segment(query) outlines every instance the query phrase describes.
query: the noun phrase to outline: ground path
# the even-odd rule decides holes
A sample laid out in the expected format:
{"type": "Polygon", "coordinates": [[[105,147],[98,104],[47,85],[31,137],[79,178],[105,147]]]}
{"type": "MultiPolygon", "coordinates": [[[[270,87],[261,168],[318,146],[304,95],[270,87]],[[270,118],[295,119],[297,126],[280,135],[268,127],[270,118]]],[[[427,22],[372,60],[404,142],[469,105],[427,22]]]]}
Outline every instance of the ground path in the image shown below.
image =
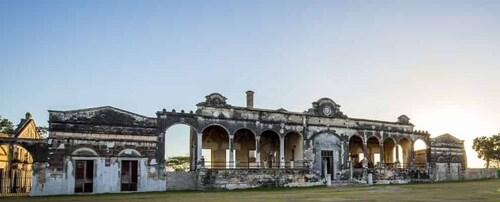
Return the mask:
{"type": "Polygon", "coordinates": [[[429,183],[402,185],[360,186],[354,187],[338,187],[330,188],[324,187],[302,188],[291,188],[244,190],[230,191],[195,191],[167,192],[112,194],[88,195],[57,196],[43,197],[22,197],[0,198],[0,201],[50,202],[63,201],[75,202],[92,201],[101,201],[124,202],[129,201],[148,202],[171,201],[194,202],[215,201],[219,202],[228,201],[235,201],[239,202],[248,201],[351,201],[456,201],[500,201],[500,179],[493,180],[468,181],[437,183],[429,183]]]}

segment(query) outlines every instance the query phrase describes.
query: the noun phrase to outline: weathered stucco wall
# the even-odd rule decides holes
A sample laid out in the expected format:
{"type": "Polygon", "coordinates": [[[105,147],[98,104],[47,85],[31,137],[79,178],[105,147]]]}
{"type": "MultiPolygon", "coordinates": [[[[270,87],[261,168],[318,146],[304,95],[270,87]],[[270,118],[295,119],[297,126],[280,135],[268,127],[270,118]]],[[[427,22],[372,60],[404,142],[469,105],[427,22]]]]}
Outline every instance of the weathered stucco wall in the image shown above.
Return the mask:
{"type": "Polygon", "coordinates": [[[322,133],[315,136],[313,142],[315,152],[314,165],[314,170],[316,175],[321,176],[322,174],[322,156],[321,151],[327,151],[332,153],[333,164],[332,168],[332,172],[327,172],[335,176],[338,171],[339,173],[340,167],[340,155],[341,143],[339,137],[333,134],[329,133],[322,133]]]}
{"type": "Polygon", "coordinates": [[[151,166],[147,166],[147,158],[110,158],[107,165],[105,157],[68,157],[64,159],[65,165],[64,171],[56,171],[39,164],[35,165],[34,176],[32,179],[33,186],[30,196],[46,195],[74,194],[75,184],[75,160],[94,160],[94,168],[93,193],[113,193],[120,192],[121,186],[121,160],[138,160],[138,178],[137,191],[163,191],[166,189],[165,178],[159,178],[155,168],[151,166]]]}

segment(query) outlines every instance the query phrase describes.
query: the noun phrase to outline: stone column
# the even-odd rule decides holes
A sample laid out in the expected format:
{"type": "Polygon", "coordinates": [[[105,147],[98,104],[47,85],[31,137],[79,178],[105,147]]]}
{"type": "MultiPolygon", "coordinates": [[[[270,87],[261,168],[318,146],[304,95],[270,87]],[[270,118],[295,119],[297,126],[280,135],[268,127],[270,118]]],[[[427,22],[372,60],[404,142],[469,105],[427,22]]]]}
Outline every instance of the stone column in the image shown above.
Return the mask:
{"type": "Polygon", "coordinates": [[[383,141],[379,143],[380,153],[380,164],[383,169],[385,166],[385,153],[384,149],[385,150],[384,146],[383,141]]]}
{"type": "Polygon", "coordinates": [[[196,148],[197,157],[196,161],[198,166],[197,167],[197,168],[201,168],[204,167],[204,164],[200,164],[203,162],[201,162],[202,154],[202,135],[204,134],[200,133],[197,133],[196,148]]]}
{"type": "Polygon", "coordinates": [[[259,145],[260,141],[260,136],[256,136],[256,143],[255,141],[256,147],[255,145],[256,151],[256,167],[259,168],[260,168],[260,143],[259,145]]]}
{"type": "Polygon", "coordinates": [[[412,142],[410,146],[409,152],[408,156],[409,160],[408,162],[410,163],[410,167],[413,167],[414,165],[414,143],[412,142]]]}
{"type": "Polygon", "coordinates": [[[284,168],[285,165],[283,164],[285,164],[284,159],[284,138],[280,137],[280,147],[279,168],[284,168]]]}
{"type": "MultiPolygon", "coordinates": [[[[364,158],[367,158],[368,154],[367,139],[367,133],[366,135],[367,131],[365,129],[363,135],[364,136],[363,141],[363,148],[362,148],[363,150],[364,158]]],[[[361,161],[364,159],[359,159],[361,163],[361,161]]]]}
{"type": "MultiPolygon", "coordinates": [[[[363,140],[363,150],[364,158],[368,159],[368,156],[371,155],[369,151],[368,150],[367,141],[365,140],[367,139],[363,140]]],[[[362,160],[361,158],[360,161],[362,160]]]]}
{"type": "Polygon", "coordinates": [[[395,151],[396,155],[395,153],[396,158],[395,162],[397,163],[396,166],[399,162],[400,164],[399,159],[399,144],[396,143],[395,146],[395,151]]]}
{"type": "Polygon", "coordinates": [[[234,148],[233,144],[234,140],[234,136],[232,135],[230,135],[229,138],[229,164],[228,162],[229,168],[233,168],[235,167],[234,156],[234,148]]]}
{"type": "Polygon", "coordinates": [[[341,162],[340,162],[342,166],[344,163],[344,141],[341,141],[340,144],[341,147],[340,152],[340,158],[341,162]]]}

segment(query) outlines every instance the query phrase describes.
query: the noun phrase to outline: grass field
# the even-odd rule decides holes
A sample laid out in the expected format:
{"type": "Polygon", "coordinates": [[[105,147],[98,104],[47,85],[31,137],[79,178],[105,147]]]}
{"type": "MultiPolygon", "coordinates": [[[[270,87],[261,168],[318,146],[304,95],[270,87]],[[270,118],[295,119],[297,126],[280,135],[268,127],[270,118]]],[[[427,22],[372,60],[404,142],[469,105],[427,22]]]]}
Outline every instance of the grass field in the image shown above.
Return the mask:
{"type": "Polygon", "coordinates": [[[500,179],[493,180],[469,181],[456,182],[397,185],[363,186],[349,187],[339,187],[329,188],[325,187],[299,188],[260,189],[248,190],[224,191],[203,191],[159,192],[87,195],[58,196],[42,197],[24,197],[0,198],[0,201],[50,202],[63,201],[77,202],[84,201],[120,201],[124,202],[129,201],[151,202],[164,201],[194,202],[213,201],[281,201],[500,201],[500,179]]]}

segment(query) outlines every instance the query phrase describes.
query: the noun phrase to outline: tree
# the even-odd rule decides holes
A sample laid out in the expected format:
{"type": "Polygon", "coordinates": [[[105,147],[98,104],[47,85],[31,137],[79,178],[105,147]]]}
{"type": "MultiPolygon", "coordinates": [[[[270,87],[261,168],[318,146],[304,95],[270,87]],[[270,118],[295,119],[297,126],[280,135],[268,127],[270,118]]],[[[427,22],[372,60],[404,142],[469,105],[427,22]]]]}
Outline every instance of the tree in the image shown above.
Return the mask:
{"type": "Polygon", "coordinates": [[[190,161],[190,157],[188,156],[174,156],[166,159],[166,164],[167,168],[171,168],[175,170],[177,172],[185,172],[189,170],[190,164],[189,166],[190,161]]]}
{"type": "Polygon", "coordinates": [[[500,160],[500,134],[496,135],[494,135],[490,137],[484,136],[475,138],[473,141],[473,149],[477,152],[478,156],[478,158],[480,158],[486,161],[486,168],[489,168],[491,163],[495,164],[496,166],[500,160]]]}
{"type": "Polygon", "coordinates": [[[47,138],[48,136],[48,128],[43,126],[39,126],[38,128],[37,126],[37,131],[39,134],[41,138],[47,138]]]}
{"type": "Polygon", "coordinates": [[[12,122],[5,118],[2,118],[0,115],[0,133],[4,133],[9,134],[14,132],[14,126],[12,122]]]}

